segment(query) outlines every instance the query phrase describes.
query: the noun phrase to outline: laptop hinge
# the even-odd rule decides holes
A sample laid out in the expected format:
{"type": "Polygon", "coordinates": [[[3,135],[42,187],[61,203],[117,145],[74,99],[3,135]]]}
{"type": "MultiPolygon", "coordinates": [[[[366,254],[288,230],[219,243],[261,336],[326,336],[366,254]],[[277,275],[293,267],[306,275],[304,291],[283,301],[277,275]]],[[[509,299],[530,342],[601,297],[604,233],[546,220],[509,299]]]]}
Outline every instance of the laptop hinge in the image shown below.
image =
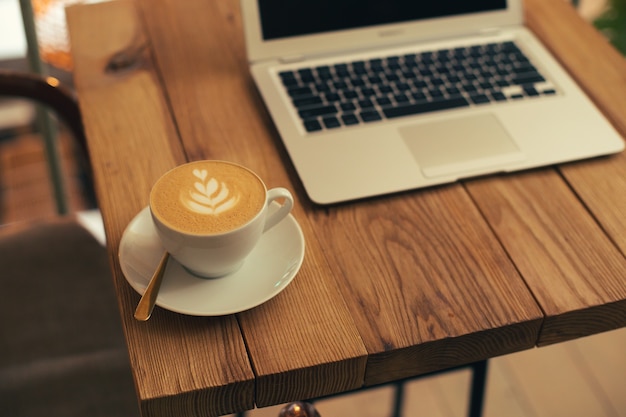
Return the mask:
{"type": "Polygon", "coordinates": [[[281,63],[291,63],[300,62],[305,60],[305,57],[301,55],[296,55],[298,56],[290,56],[278,58],[281,63]]]}
{"type": "Polygon", "coordinates": [[[488,28],[484,28],[479,30],[479,34],[483,36],[492,36],[497,34],[501,32],[501,28],[497,27],[492,27],[488,28]]]}

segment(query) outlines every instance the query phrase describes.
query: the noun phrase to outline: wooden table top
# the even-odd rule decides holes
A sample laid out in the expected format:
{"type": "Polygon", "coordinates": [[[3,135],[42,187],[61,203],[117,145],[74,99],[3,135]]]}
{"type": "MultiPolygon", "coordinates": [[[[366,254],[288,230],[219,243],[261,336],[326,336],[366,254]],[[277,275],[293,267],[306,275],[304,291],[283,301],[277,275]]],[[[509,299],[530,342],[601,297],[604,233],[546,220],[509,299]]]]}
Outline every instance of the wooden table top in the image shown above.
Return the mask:
{"type": "MultiPolygon", "coordinates": [[[[626,153],[509,175],[491,176],[444,186],[327,207],[315,206],[306,195],[248,73],[238,0],[121,0],[69,7],[68,19],[75,66],[74,77],[84,118],[95,175],[97,194],[107,233],[108,248],[140,404],[145,416],[196,416],[217,415],[355,389],[626,326],[626,153]],[[252,310],[221,317],[191,317],[157,308],[148,323],[134,321],[133,312],[139,298],[121,273],[117,252],[125,226],[147,204],[150,187],[163,172],[183,162],[200,159],[223,159],[237,162],[256,170],[269,186],[286,186],[296,195],[295,215],[307,240],[304,264],[295,279],[280,295],[252,310]],[[117,65],[106,67],[115,56],[117,65]]],[[[626,137],[626,61],[563,0],[526,0],[526,24],[546,43],[622,135],[626,137]]]]}

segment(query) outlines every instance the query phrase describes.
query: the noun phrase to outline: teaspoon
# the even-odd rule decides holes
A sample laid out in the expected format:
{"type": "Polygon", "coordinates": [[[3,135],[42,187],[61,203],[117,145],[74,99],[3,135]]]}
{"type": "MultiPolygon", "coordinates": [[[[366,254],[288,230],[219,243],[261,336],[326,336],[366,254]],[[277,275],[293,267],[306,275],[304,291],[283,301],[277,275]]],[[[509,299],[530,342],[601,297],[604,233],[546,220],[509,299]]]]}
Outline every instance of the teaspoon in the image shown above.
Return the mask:
{"type": "Polygon", "coordinates": [[[134,316],[138,321],[147,321],[150,317],[154,307],[159,289],[161,284],[169,257],[169,253],[166,251],[163,255],[150,281],[137,306],[134,316]]]}

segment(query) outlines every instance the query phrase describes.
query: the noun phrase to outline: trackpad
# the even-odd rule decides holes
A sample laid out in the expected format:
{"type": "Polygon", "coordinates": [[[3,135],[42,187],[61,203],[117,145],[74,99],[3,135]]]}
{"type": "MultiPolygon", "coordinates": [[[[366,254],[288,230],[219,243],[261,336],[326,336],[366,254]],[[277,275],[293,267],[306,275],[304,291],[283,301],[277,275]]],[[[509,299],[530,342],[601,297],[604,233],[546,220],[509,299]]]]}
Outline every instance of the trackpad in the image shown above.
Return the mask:
{"type": "Polygon", "coordinates": [[[511,162],[524,160],[525,156],[496,117],[492,114],[484,114],[403,127],[398,130],[410,149],[423,172],[426,177],[433,177],[467,173],[492,167],[496,168],[511,162]]]}

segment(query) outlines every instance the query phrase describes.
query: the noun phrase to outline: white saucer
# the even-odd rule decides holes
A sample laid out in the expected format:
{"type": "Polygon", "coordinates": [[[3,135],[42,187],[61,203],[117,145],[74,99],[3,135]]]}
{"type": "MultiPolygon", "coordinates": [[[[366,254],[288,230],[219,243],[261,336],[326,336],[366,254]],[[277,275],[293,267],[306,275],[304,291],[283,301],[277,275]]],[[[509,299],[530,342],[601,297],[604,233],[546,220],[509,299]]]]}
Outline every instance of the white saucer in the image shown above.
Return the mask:
{"type": "MultiPolygon", "coordinates": [[[[304,257],[304,239],[300,226],[292,215],[288,215],[285,219],[264,234],[255,248],[238,271],[221,278],[203,279],[189,273],[174,259],[170,258],[156,302],[157,306],[179,313],[197,316],[217,316],[240,312],[262,304],[280,293],[292,280],[300,268],[304,257]]],[[[119,258],[122,270],[127,281],[138,293],[143,294],[164,250],[156,233],[148,206],[129,223],[121,239],[119,250],[119,258]]]]}

